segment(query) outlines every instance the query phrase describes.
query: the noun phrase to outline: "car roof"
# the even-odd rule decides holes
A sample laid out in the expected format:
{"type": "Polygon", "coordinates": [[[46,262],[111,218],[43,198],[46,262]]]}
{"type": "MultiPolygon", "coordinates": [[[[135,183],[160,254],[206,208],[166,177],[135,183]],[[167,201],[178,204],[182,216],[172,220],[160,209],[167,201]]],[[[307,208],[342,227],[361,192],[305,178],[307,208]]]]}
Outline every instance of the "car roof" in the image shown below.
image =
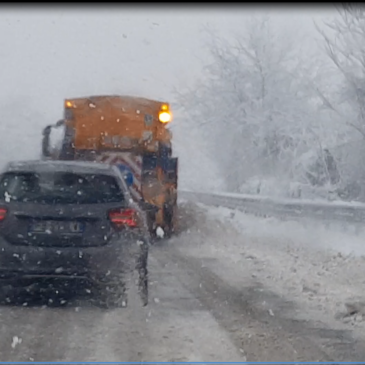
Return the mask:
{"type": "Polygon", "coordinates": [[[57,161],[49,160],[45,161],[43,160],[30,160],[28,161],[13,161],[9,162],[3,172],[17,171],[42,172],[63,172],[86,173],[101,173],[111,175],[116,175],[115,171],[115,167],[111,165],[103,163],[96,162],[74,161],[57,161]]]}

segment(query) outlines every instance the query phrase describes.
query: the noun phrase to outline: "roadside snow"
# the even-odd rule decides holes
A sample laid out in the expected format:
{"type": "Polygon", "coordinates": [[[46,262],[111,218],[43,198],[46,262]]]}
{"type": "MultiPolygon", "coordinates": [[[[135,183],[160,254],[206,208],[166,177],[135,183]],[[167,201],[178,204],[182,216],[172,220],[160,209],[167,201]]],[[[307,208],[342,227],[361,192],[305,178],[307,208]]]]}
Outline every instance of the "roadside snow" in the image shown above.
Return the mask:
{"type": "MultiPolygon", "coordinates": [[[[327,230],[318,223],[305,227],[296,222],[284,222],[271,218],[256,218],[232,209],[208,207],[201,204],[197,204],[205,216],[205,223],[196,225],[198,232],[205,234],[205,238],[183,250],[189,250],[189,254],[206,259],[215,260],[212,269],[233,285],[244,287],[248,277],[250,277],[284,298],[295,302],[300,310],[296,311],[296,316],[302,319],[312,319],[342,328],[351,328],[360,330],[365,328],[365,256],[365,237],[347,234],[338,229],[327,230]]],[[[275,309],[268,306],[269,313],[275,315],[275,309]]],[[[189,231],[192,236],[194,231],[189,231]]]]}
{"type": "Polygon", "coordinates": [[[253,194],[230,193],[214,192],[213,190],[191,191],[185,189],[181,192],[185,193],[192,194],[200,195],[198,194],[209,194],[221,198],[228,197],[226,198],[242,199],[254,201],[264,201],[282,204],[296,204],[313,206],[332,207],[352,207],[365,208],[365,203],[356,201],[327,200],[322,198],[323,199],[303,199],[285,198],[265,195],[253,194]]]}
{"type": "MultiPolygon", "coordinates": [[[[234,210],[222,207],[217,208],[213,207],[205,207],[210,216],[225,222],[228,220],[232,224],[248,237],[264,239],[280,238],[279,244],[284,245],[289,242],[284,243],[282,239],[290,240],[290,246],[305,250],[309,249],[321,252],[325,251],[329,254],[337,254],[359,256],[365,255],[365,236],[352,234],[345,232],[339,228],[331,228],[330,230],[320,223],[312,222],[305,226],[299,222],[291,221],[284,222],[274,218],[262,218],[249,215],[237,210],[234,210]]],[[[201,207],[205,206],[201,204],[197,205],[201,207]]]]}

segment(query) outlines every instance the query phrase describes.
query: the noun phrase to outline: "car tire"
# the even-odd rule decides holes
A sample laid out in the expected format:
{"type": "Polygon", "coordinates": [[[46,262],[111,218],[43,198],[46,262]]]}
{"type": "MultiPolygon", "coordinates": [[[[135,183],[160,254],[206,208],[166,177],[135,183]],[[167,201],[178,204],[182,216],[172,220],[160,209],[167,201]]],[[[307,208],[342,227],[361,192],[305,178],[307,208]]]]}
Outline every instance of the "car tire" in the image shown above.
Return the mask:
{"type": "Polygon", "coordinates": [[[141,247],[140,245],[140,250],[136,263],[136,267],[138,274],[138,290],[141,301],[143,306],[147,306],[148,304],[148,255],[149,251],[148,244],[146,241],[141,247]]]}
{"type": "Polygon", "coordinates": [[[142,302],[142,306],[147,306],[148,304],[148,276],[147,269],[140,269],[139,271],[138,286],[138,290],[141,301],[142,302]]]}
{"type": "Polygon", "coordinates": [[[128,303],[127,292],[125,283],[119,275],[108,275],[108,276],[98,280],[95,284],[96,292],[95,291],[98,306],[107,309],[120,308],[127,307],[128,303]]]}
{"type": "Polygon", "coordinates": [[[13,286],[8,284],[0,283],[0,302],[2,305],[5,304],[13,303],[15,298],[17,298],[16,293],[16,292],[13,286]]]}

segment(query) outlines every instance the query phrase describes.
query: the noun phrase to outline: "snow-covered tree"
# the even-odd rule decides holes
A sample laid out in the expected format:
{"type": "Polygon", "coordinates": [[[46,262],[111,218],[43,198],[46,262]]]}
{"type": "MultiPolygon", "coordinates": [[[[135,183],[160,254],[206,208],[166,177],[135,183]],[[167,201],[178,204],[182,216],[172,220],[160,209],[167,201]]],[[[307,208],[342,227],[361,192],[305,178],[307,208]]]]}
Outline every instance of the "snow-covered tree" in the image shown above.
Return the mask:
{"type": "Polygon", "coordinates": [[[338,141],[339,146],[333,150],[340,169],[342,184],[347,190],[356,186],[357,191],[353,198],[365,200],[365,191],[362,187],[365,177],[365,156],[364,152],[365,142],[365,45],[365,8],[356,4],[341,4],[337,9],[337,14],[334,18],[320,26],[316,24],[317,29],[321,37],[323,49],[327,58],[327,85],[323,84],[317,88],[318,95],[322,103],[322,109],[326,111],[328,117],[332,119],[332,125],[342,129],[338,141]]]}
{"type": "Polygon", "coordinates": [[[306,76],[302,68],[298,51],[288,35],[276,31],[268,16],[257,18],[250,18],[241,34],[232,43],[211,32],[209,48],[212,59],[211,65],[207,66],[205,78],[186,93],[180,93],[180,101],[195,133],[202,134],[207,142],[211,157],[216,160],[221,172],[226,178],[227,188],[232,191],[238,191],[240,186],[247,178],[257,175],[281,176],[279,178],[290,178],[294,171],[296,158],[319,142],[317,127],[318,122],[313,115],[315,108],[311,103],[311,89],[303,86],[302,78],[306,76]]]}
{"type": "Polygon", "coordinates": [[[338,9],[338,15],[332,20],[324,23],[324,27],[315,26],[322,37],[324,49],[332,67],[331,90],[324,90],[318,91],[323,103],[324,107],[333,112],[333,117],[352,129],[358,135],[365,139],[365,45],[364,41],[365,37],[365,8],[355,4],[342,4],[338,9]]]}

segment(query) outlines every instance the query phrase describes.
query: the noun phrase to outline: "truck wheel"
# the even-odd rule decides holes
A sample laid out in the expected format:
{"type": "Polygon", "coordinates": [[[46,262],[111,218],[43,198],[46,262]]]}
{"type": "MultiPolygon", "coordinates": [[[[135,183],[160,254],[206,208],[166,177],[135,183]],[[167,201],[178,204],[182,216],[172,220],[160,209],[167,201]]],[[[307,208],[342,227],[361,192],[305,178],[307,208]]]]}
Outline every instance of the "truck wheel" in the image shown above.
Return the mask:
{"type": "Polygon", "coordinates": [[[152,238],[155,234],[154,226],[155,218],[155,214],[153,213],[148,213],[147,216],[147,222],[148,230],[152,238]]]}
{"type": "Polygon", "coordinates": [[[166,225],[166,235],[167,237],[171,237],[173,230],[173,221],[174,207],[170,204],[165,204],[164,207],[164,221],[166,225]]]}
{"type": "Polygon", "coordinates": [[[179,228],[178,223],[178,210],[176,202],[173,207],[172,225],[172,230],[175,234],[178,233],[179,228]]]}

